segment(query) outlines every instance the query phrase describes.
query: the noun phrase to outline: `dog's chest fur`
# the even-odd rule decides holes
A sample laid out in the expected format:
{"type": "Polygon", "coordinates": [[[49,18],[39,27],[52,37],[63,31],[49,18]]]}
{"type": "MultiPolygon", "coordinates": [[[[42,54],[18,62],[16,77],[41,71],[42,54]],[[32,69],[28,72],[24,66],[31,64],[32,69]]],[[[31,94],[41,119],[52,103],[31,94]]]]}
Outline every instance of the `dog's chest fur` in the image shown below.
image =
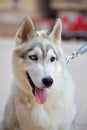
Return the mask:
{"type": "Polygon", "coordinates": [[[16,113],[18,120],[19,124],[21,124],[21,130],[26,130],[24,129],[33,130],[49,130],[47,129],[54,130],[58,130],[58,128],[61,128],[65,126],[65,123],[67,126],[67,122],[72,122],[73,119],[75,114],[75,110],[74,101],[72,95],[73,95],[72,90],[73,89],[68,86],[66,86],[66,89],[62,92],[60,96],[56,93],[55,92],[56,96],[51,98],[50,99],[51,94],[50,96],[49,94],[49,98],[46,104],[42,105],[31,103],[30,99],[26,96],[22,94],[24,93],[21,94],[21,92],[17,90],[17,95],[15,95],[16,98],[14,99],[16,104],[15,105],[16,109],[16,113]],[[70,100],[72,101],[70,104],[70,100]],[[69,97],[67,96],[68,94],[69,96],[69,97]],[[62,127],[61,125],[62,123],[62,127]]]}

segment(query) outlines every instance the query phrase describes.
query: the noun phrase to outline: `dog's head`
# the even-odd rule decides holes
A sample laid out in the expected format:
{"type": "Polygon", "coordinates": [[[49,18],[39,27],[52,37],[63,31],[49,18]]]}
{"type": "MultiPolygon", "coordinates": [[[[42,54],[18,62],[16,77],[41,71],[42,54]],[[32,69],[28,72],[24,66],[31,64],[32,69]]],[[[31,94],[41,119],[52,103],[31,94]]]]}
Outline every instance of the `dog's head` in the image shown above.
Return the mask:
{"type": "Polygon", "coordinates": [[[42,103],[43,103],[46,101],[47,97],[47,90],[49,87],[51,91],[51,88],[56,86],[61,76],[63,69],[64,65],[63,58],[63,53],[61,47],[61,35],[62,27],[61,20],[59,19],[57,19],[51,29],[50,29],[46,31],[36,31],[36,29],[32,20],[30,17],[26,17],[23,21],[17,32],[16,37],[16,45],[15,49],[13,53],[13,68],[15,80],[20,88],[27,93],[31,94],[34,97],[36,97],[37,102],[42,103]]]}

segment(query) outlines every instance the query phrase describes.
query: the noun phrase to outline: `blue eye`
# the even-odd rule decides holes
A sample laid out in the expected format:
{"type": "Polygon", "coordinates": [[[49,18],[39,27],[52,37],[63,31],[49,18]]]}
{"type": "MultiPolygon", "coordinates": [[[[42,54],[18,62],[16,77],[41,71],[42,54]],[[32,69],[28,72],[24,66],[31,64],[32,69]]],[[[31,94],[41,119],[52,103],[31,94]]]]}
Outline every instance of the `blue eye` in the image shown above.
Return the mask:
{"type": "Polygon", "coordinates": [[[38,60],[38,57],[36,55],[32,55],[28,57],[32,60],[38,60]]]}

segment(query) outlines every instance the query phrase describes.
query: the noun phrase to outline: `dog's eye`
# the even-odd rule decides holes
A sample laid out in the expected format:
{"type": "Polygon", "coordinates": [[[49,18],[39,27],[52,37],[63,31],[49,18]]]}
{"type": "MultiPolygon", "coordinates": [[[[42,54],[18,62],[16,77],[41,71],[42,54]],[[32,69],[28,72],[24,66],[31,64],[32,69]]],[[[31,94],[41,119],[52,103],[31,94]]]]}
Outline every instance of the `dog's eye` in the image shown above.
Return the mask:
{"type": "Polygon", "coordinates": [[[51,57],[50,61],[53,62],[54,62],[56,58],[55,57],[51,57]]]}
{"type": "Polygon", "coordinates": [[[32,55],[28,57],[32,60],[38,60],[38,57],[36,55],[32,55]]]}

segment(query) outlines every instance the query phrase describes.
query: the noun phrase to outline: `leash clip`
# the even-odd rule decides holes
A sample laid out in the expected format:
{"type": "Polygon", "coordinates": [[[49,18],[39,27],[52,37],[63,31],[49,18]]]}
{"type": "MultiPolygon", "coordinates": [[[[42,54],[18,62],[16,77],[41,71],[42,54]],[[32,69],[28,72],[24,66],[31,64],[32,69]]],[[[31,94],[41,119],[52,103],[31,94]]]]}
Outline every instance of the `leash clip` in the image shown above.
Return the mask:
{"type": "Polygon", "coordinates": [[[82,55],[87,51],[87,42],[75,51],[69,56],[66,56],[66,63],[69,63],[70,60],[75,58],[78,57],[79,54],[82,55]]]}

